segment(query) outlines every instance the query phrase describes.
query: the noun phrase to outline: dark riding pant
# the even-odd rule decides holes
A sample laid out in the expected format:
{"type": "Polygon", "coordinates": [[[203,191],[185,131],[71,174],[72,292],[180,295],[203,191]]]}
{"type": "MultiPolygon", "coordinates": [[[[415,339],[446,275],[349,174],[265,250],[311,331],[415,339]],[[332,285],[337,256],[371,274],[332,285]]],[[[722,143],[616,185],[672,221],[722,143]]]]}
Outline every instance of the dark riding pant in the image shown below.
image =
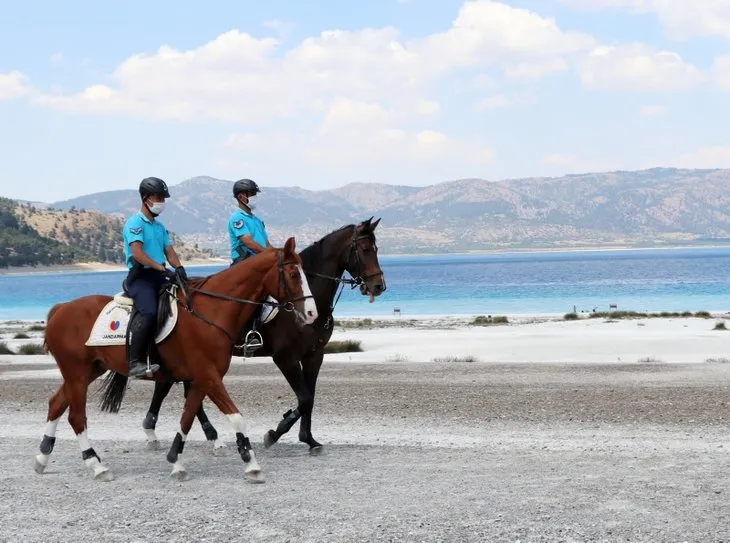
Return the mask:
{"type": "Polygon", "coordinates": [[[150,268],[139,270],[132,279],[128,274],[127,291],[130,297],[133,298],[135,307],[140,314],[145,317],[156,318],[158,307],[158,298],[159,292],[166,281],[165,276],[160,272],[150,268]]]}

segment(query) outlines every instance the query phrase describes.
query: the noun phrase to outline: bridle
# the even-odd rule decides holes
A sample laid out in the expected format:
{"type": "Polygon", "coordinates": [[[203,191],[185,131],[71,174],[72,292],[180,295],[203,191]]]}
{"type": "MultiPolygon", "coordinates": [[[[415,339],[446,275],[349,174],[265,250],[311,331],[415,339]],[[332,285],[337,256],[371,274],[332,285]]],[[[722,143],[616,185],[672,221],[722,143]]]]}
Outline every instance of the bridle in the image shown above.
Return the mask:
{"type": "MultiPolygon", "coordinates": [[[[349,278],[339,276],[333,276],[305,270],[305,274],[335,281],[339,286],[339,291],[330,306],[330,313],[328,317],[328,324],[331,319],[334,309],[342,294],[345,285],[349,285],[353,291],[356,287],[360,287],[361,293],[366,294],[367,290],[366,281],[372,277],[380,275],[383,282],[383,292],[387,289],[383,272],[363,275],[361,262],[358,247],[358,241],[365,239],[372,240],[372,234],[362,235],[357,236],[357,228],[356,226],[351,239],[347,262],[349,264],[354,254],[357,274],[349,278]]],[[[376,252],[378,247],[373,241],[373,247],[376,252]]]]}
{"type": "Polygon", "coordinates": [[[198,293],[210,297],[242,304],[276,307],[284,310],[288,312],[296,311],[297,317],[301,317],[300,313],[295,306],[295,302],[314,297],[312,295],[306,296],[293,297],[290,289],[284,277],[284,266],[292,264],[297,265],[297,260],[283,261],[281,252],[277,251],[278,270],[279,280],[279,288],[283,284],[285,294],[287,301],[283,302],[272,302],[267,300],[259,302],[243,298],[239,298],[190,286],[186,287],[184,282],[176,277],[175,285],[180,287],[184,301],[179,296],[174,296],[178,304],[182,305],[186,312],[223,331],[232,342],[235,342],[234,336],[221,326],[209,319],[192,308],[192,293],[198,293]]]}

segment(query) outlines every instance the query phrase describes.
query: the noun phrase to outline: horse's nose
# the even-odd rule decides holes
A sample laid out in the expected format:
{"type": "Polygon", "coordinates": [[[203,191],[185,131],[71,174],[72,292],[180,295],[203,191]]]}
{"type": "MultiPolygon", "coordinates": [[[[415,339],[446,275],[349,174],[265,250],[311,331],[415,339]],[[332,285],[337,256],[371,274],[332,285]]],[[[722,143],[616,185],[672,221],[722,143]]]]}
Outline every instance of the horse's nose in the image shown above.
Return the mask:
{"type": "Polygon", "coordinates": [[[373,293],[376,297],[377,296],[383,293],[384,289],[382,284],[380,283],[378,283],[373,286],[373,293]]]}

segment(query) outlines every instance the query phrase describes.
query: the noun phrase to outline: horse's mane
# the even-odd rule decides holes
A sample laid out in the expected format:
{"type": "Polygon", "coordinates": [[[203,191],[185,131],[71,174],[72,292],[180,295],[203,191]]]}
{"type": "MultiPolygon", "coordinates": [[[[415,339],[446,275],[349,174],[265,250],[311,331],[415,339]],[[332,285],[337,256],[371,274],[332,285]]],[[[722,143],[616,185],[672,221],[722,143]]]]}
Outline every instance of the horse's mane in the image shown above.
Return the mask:
{"type": "Polygon", "coordinates": [[[356,224],[347,224],[325,235],[319,240],[314,242],[305,248],[299,253],[302,260],[303,268],[305,270],[312,270],[318,262],[322,262],[323,245],[332,237],[340,233],[346,229],[352,229],[356,228],[356,224]]]}
{"type": "Polygon", "coordinates": [[[205,283],[221,274],[230,270],[230,266],[222,269],[214,273],[207,276],[192,276],[187,279],[189,280],[185,282],[185,285],[194,288],[202,288],[205,284],[205,283]]]}

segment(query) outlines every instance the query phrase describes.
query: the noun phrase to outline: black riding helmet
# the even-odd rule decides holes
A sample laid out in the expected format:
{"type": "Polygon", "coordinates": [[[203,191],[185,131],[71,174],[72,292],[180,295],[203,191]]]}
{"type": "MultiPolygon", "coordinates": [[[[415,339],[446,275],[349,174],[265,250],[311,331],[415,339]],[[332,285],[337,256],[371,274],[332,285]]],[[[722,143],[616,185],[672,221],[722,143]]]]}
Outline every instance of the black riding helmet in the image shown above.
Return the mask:
{"type": "Polygon", "coordinates": [[[155,177],[149,177],[142,180],[139,187],[139,191],[142,198],[152,195],[159,195],[165,198],[169,198],[170,196],[167,185],[162,179],[155,177]]]}
{"type": "Polygon", "coordinates": [[[239,194],[250,193],[256,194],[256,193],[260,192],[260,188],[258,186],[253,180],[249,179],[242,179],[235,182],[233,186],[233,194],[236,199],[239,194]]]}

